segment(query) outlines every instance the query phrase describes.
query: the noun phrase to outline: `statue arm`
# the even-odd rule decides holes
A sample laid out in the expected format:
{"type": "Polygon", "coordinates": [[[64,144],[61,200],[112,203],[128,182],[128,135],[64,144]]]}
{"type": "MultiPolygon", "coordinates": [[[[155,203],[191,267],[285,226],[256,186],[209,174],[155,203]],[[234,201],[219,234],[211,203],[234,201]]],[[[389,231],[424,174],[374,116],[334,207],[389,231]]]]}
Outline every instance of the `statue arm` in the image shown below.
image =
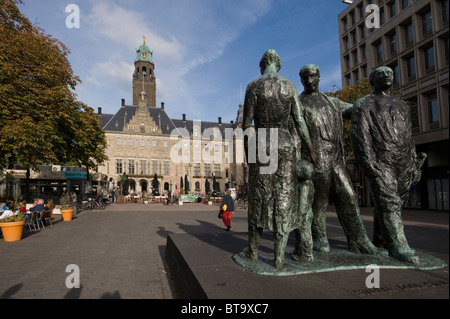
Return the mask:
{"type": "Polygon", "coordinates": [[[352,116],[351,131],[351,138],[353,150],[357,161],[364,173],[369,177],[375,177],[380,176],[380,170],[377,164],[375,153],[373,149],[373,143],[370,131],[370,121],[368,112],[361,109],[357,103],[354,104],[355,111],[352,116]]]}
{"type": "MultiPolygon", "coordinates": [[[[256,97],[253,91],[249,85],[247,88],[244,101],[243,124],[243,131],[245,132],[247,129],[252,127],[252,125],[254,117],[254,107],[256,103],[256,97]]],[[[244,147],[245,155],[248,163],[248,138],[250,137],[244,135],[244,147]]]]}
{"type": "Polygon", "coordinates": [[[292,110],[295,127],[302,141],[305,145],[310,155],[311,159],[315,166],[318,164],[318,159],[311,141],[308,128],[304,119],[303,113],[304,107],[300,101],[299,97],[295,93],[294,97],[292,110]]]}

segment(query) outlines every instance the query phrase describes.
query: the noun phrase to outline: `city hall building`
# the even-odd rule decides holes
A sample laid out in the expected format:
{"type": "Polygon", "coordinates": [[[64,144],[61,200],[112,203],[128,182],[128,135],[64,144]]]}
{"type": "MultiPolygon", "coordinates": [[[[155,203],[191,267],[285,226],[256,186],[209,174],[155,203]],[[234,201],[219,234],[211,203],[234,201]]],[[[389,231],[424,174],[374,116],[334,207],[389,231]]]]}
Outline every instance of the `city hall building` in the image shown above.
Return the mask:
{"type": "MultiPolygon", "coordinates": [[[[428,158],[423,167],[423,176],[421,182],[410,190],[410,200],[405,206],[436,210],[449,210],[449,0],[355,0],[339,15],[340,52],[343,86],[350,86],[356,83],[363,77],[367,77],[378,66],[389,66],[394,72],[394,88],[410,106],[413,125],[412,129],[417,151],[428,153],[428,158]],[[379,21],[379,27],[367,28],[366,19],[370,25],[379,21]],[[367,6],[375,5],[379,8],[378,13],[367,6]]],[[[370,205],[370,197],[367,183],[361,178],[360,183],[360,203],[370,205]]]]}
{"type": "MultiPolygon", "coordinates": [[[[184,190],[190,193],[205,193],[214,191],[223,192],[225,188],[235,188],[242,191],[245,181],[244,163],[235,157],[243,150],[241,141],[235,138],[235,130],[240,127],[239,121],[242,116],[239,112],[236,120],[225,124],[219,116],[217,122],[194,121],[189,119],[187,114],[181,114],[179,119],[170,118],[166,112],[166,104],[156,105],[156,78],[152,52],[145,41],[136,52],[135,69],[132,78],[132,104],[127,104],[124,98],[121,102],[121,106],[115,114],[103,114],[100,107],[98,111],[99,118],[106,135],[108,161],[98,168],[98,172],[109,177],[109,187],[118,186],[119,182],[125,178],[126,192],[149,193],[155,190],[162,194],[168,191],[184,190]],[[155,175],[157,182],[155,186],[155,175]]],[[[239,109],[242,113],[242,104],[239,109]]]]}

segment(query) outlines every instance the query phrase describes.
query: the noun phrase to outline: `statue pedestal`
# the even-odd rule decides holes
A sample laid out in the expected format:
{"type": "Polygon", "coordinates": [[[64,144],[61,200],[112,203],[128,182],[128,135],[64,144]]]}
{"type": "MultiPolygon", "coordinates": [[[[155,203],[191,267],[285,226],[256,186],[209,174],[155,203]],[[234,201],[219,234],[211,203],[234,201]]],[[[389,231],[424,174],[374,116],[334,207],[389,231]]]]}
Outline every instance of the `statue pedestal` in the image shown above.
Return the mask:
{"type": "Polygon", "coordinates": [[[248,236],[246,232],[226,232],[222,229],[215,231],[213,227],[210,232],[168,234],[165,252],[166,264],[177,298],[186,299],[335,299],[415,299],[419,298],[448,299],[449,295],[448,284],[448,267],[441,260],[429,255],[418,253],[424,265],[408,265],[389,258],[378,259],[348,252],[345,242],[333,240],[330,253],[322,255],[314,254],[315,262],[309,265],[301,265],[291,260],[289,252],[293,251],[293,237],[287,248],[286,260],[289,264],[285,270],[276,274],[273,265],[273,244],[271,236],[264,236],[261,243],[259,263],[260,274],[256,273],[254,268],[240,254],[248,245],[248,236]],[[366,265],[379,263],[381,289],[369,289],[366,285],[366,279],[371,274],[366,272],[366,265]]]}
{"type": "Polygon", "coordinates": [[[417,255],[420,260],[419,264],[413,264],[399,261],[391,257],[374,257],[369,255],[353,253],[347,250],[337,249],[333,249],[328,253],[322,253],[314,252],[314,262],[308,263],[293,260],[291,253],[286,253],[286,267],[280,271],[273,266],[273,255],[264,254],[260,254],[258,260],[254,261],[246,257],[244,252],[234,255],[233,260],[240,266],[249,271],[260,275],[279,276],[287,276],[344,270],[366,269],[370,265],[374,265],[381,269],[406,269],[429,270],[437,269],[447,267],[447,264],[438,258],[418,252],[417,255]]]}

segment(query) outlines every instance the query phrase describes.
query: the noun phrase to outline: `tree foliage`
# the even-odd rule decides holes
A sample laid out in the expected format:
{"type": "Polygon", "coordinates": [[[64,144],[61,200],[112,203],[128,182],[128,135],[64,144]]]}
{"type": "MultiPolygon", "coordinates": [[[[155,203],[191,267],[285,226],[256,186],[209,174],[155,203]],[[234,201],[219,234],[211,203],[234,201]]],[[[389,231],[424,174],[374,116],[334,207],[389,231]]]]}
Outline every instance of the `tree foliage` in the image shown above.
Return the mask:
{"type": "Polygon", "coordinates": [[[82,166],[92,167],[105,161],[106,138],[96,116],[91,108],[76,100],[75,88],[81,81],[74,73],[68,60],[70,51],[63,43],[47,34],[41,29],[31,24],[18,8],[22,0],[0,0],[0,156],[21,164],[28,169],[34,169],[40,164],[63,163],[74,160],[82,166]]]}
{"type": "MultiPolygon", "coordinates": [[[[372,88],[367,78],[364,78],[356,84],[352,86],[348,86],[338,90],[334,92],[325,92],[326,95],[334,97],[339,99],[345,102],[353,104],[357,100],[371,93],[372,92],[372,88]]],[[[348,156],[352,153],[352,149],[350,137],[350,120],[344,119],[343,137],[344,141],[345,155],[348,156]]]]}

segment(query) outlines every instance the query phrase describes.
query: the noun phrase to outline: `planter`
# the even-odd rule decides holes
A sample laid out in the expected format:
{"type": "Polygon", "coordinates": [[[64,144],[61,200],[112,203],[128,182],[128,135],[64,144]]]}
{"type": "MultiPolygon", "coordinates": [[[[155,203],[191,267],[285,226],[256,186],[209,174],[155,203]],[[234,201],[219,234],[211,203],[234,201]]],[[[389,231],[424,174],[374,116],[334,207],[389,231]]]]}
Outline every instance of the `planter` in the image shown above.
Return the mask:
{"type": "Polygon", "coordinates": [[[124,202],[124,198],[123,197],[119,197],[118,199],[117,197],[117,204],[123,204],[124,202]]]}
{"type": "Polygon", "coordinates": [[[211,206],[212,206],[213,202],[212,201],[208,201],[208,205],[211,206]]]}
{"type": "Polygon", "coordinates": [[[179,203],[179,205],[183,205],[183,201],[180,200],[179,203]]]}
{"type": "Polygon", "coordinates": [[[62,217],[63,221],[71,221],[72,219],[73,213],[73,209],[71,208],[65,208],[60,210],[61,212],[62,217]]]}
{"type": "Polygon", "coordinates": [[[149,201],[147,200],[148,201],[144,201],[144,204],[148,204],[149,201]]]}
{"type": "Polygon", "coordinates": [[[18,222],[17,222],[0,223],[0,225],[4,239],[5,242],[13,242],[21,240],[23,231],[23,226],[24,228],[25,221],[20,221],[18,222]]]}

